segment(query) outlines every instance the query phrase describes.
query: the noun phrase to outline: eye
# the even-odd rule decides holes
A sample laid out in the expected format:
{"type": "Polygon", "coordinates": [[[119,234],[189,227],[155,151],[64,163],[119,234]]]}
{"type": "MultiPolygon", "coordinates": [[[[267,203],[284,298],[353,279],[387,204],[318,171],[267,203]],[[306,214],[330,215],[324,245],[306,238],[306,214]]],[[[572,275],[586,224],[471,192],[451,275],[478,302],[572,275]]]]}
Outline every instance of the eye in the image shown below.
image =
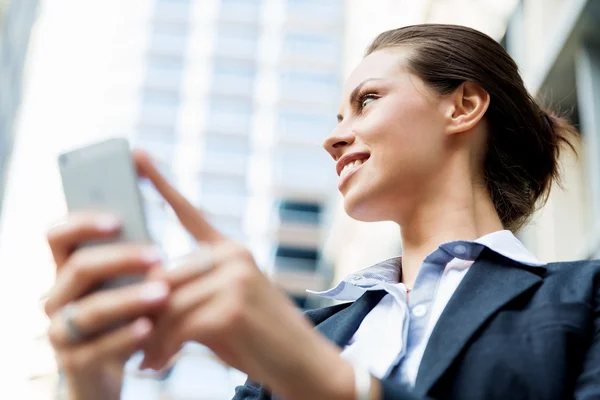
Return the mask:
{"type": "Polygon", "coordinates": [[[360,107],[361,109],[365,107],[371,103],[378,98],[378,96],[374,94],[366,94],[362,96],[360,100],[360,107]]]}

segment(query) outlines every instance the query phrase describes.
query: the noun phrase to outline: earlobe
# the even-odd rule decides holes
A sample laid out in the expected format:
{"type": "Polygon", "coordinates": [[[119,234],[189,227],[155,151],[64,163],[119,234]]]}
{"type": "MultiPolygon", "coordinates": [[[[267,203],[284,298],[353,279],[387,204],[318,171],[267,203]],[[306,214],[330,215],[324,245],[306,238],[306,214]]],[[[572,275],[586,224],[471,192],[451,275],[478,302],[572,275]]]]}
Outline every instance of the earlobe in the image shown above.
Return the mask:
{"type": "Polygon", "coordinates": [[[474,128],[483,117],[488,109],[490,98],[489,94],[479,85],[473,82],[467,81],[458,86],[450,96],[452,104],[450,122],[448,129],[449,134],[464,132],[474,128]]]}

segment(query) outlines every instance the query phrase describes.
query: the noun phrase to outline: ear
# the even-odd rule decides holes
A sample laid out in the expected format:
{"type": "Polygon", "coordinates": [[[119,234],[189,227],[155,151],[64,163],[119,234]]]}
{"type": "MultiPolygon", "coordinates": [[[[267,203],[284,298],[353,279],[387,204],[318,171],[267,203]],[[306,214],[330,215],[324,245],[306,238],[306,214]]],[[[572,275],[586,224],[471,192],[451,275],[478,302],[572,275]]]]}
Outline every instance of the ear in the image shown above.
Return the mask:
{"type": "Polygon", "coordinates": [[[446,133],[451,134],[465,132],[475,127],[485,114],[488,108],[490,101],[490,95],[481,86],[473,82],[467,81],[458,86],[448,97],[449,102],[446,114],[448,122],[446,133]]]}

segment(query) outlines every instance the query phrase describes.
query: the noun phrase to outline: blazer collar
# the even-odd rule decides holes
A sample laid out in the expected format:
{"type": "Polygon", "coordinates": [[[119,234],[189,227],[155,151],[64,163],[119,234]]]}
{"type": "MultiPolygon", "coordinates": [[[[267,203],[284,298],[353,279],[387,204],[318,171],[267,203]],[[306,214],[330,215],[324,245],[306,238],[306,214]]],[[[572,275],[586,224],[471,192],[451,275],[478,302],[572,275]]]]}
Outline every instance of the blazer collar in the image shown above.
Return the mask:
{"type": "Polygon", "coordinates": [[[539,284],[542,280],[541,276],[545,273],[546,268],[540,265],[530,266],[512,260],[485,248],[467,273],[441,315],[430,337],[421,362],[415,384],[415,394],[425,396],[437,381],[452,364],[479,328],[495,313],[507,303],[539,284]]]}
{"type": "MultiPolygon", "coordinates": [[[[307,289],[307,292],[321,297],[343,301],[354,301],[364,294],[366,290],[377,289],[377,285],[389,283],[395,284],[401,281],[401,257],[394,257],[349,275],[336,286],[328,290],[318,292],[307,289]]],[[[456,258],[474,261],[484,248],[488,249],[518,263],[533,266],[541,266],[546,264],[540,261],[531,253],[525,247],[509,230],[501,230],[483,236],[474,241],[453,241],[443,243],[427,257],[431,257],[442,249],[451,254],[456,245],[467,249],[466,253],[454,254],[456,258]]]]}
{"type": "Polygon", "coordinates": [[[354,302],[347,307],[336,313],[322,322],[316,325],[316,329],[322,333],[326,337],[335,343],[340,347],[346,346],[360,325],[362,321],[371,310],[376,306],[386,293],[384,290],[373,290],[367,292],[354,302]]]}

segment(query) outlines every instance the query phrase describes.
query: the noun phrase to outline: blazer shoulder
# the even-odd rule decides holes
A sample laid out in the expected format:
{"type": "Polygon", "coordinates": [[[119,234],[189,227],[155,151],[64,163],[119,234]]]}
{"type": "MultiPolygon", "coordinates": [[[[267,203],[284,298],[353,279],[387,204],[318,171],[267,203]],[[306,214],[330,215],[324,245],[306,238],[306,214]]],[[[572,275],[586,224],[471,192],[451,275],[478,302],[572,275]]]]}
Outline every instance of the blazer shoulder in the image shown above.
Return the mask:
{"type": "Polygon", "coordinates": [[[571,293],[578,293],[593,301],[594,304],[600,304],[600,260],[580,260],[576,261],[560,262],[547,264],[544,280],[548,283],[549,287],[553,287],[562,292],[571,293]]]}
{"type": "Polygon", "coordinates": [[[572,261],[554,262],[550,263],[545,266],[549,271],[556,272],[570,272],[578,274],[590,274],[594,275],[600,273],[600,260],[594,259],[596,260],[578,260],[572,261]]]}

